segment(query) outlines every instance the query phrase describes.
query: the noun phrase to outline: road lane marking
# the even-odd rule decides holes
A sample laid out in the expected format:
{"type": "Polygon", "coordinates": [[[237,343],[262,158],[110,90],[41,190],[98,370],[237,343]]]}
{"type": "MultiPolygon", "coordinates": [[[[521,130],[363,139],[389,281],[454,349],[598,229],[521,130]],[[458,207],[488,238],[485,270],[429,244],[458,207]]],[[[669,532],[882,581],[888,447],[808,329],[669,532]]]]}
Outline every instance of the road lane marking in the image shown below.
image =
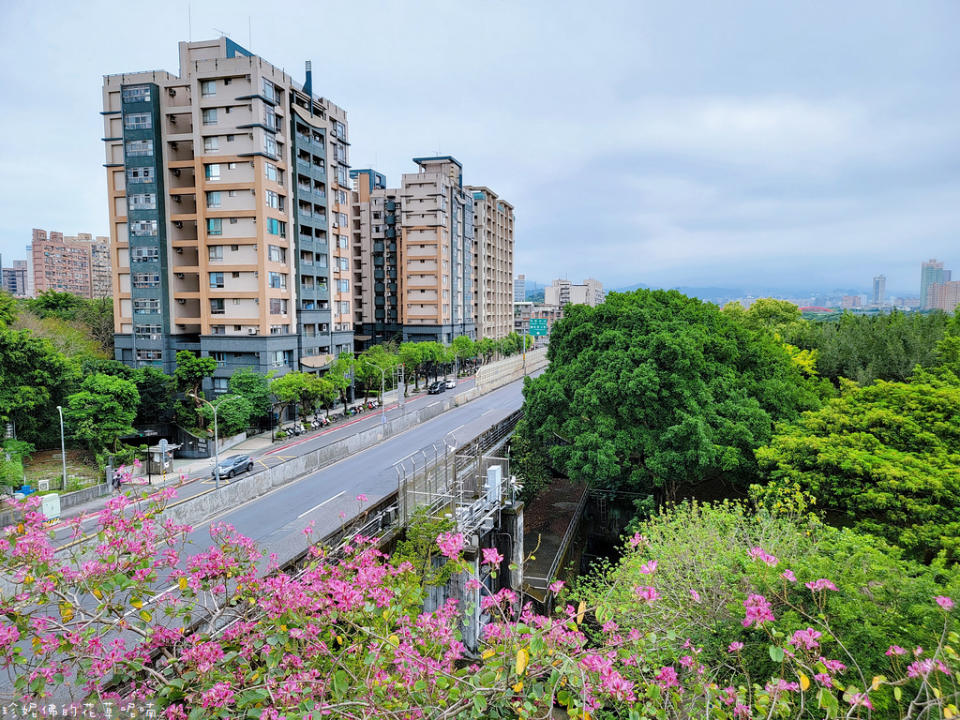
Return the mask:
{"type": "Polygon", "coordinates": [[[298,515],[298,519],[302,518],[317,509],[336,499],[345,494],[345,491],[341,491],[341,492],[334,496],[324,501],[304,512],[298,515]]]}

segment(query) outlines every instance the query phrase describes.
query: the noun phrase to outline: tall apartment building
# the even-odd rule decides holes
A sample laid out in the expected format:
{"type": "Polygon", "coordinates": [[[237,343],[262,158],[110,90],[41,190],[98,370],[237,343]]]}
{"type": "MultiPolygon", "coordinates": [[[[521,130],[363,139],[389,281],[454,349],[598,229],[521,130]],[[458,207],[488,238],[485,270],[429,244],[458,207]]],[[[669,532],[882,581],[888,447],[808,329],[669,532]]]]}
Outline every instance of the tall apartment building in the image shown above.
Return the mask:
{"type": "Polygon", "coordinates": [[[400,266],[399,243],[401,215],[400,210],[400,190],[386,188],[386,176],[372,169],[351,170],[354,186],[353,224],[355,229],[353,267],[355,344],[358,351],[393,339],[402,340],[403,328],[400,318],[401,297],[399,291],[398,275],[400,266]]]}
{"type": "Polygon", "coordinates": [[[28,273],[28,263],[24,260],[14,260],[11,267],[2,269],[2,290],[7,292],[16,297],[23,298],[29,296],[27,277],[28,273]]]}
{"type": "Polygon", "coordinates": [[[526,294],[526,288],[525,275],[520,273],[514,280],[514,303],[520,303],[525,302],[526,294]]]}
{"type": "Polygon", "coordinates": [[[36,294],[47,291],[69,292],[85,298],[98,298],[111,296],[111,275],[107,237],[81,233],[75,236],[64,236],[62,232],[44,230],[34,228],[32,232],[32,243],[26,247],[32,269],[32,292],[36,294]]]}
{"type": "Polygon", "coordinates": [[[435,341],[448,343],[461,334],[476,339],[476,324],[473,312],[473,247],[474,243],[473,196],[463,188],[462,165],[451,156],[414,158],[420,171],[402,176],[401,201],[399,291],[401,296],[400,317],[405,341],[435,341]]]}
{"type": "Polygon", "coordinates": [[[880,275],[873,278],[873,285],[872,304],[878,306],[883,305],[885,298],[885,289],[886,279],[884,275],[880,275]]]}
{"type": "Polygon", "coordinates": [[[933,284],[945,283],[951,280],[951,270],[944,270],[944,263],[933,259],[921,264],[921,284],[920,291],[921,307],[924,309],[929,309],[933,307],[932,300],[929,296],[929,289],[933,284]]]}
{"type": "Polygon", "coordinates": [[[561,308],[568,304],[584,304],[595,308],[604,301],[604,293],[602,283],[592,278],[586,278],[582,284],[575,284],[565,279],[554,280],[552,284],[546,287],[544,301],[545,305],[553,305],[561,308]]]}
{"type": "Polygon", "coordinates": [[[481,186],[467,186],[465,190],[473,196],[474,214],[474,241],[475,249],[473,254],[474,304],[473,314],[475,318],[477,336],[500,339],[512,332],[514,327],[513,318],[514,289],[513,283],[514,229],[514,207],[489,189],[481,186]]]}
{"type": "Polygon", "coordinates": [[[345,111],[313,93],[309,65],[304,85],[226,37],[208,41],[179,43],[180,74],[151,70],[103,77],[104,134],[109,202],[117,359],[133,365],[152,363],[172,373],[177,351],[186,349],[218,360],[213,389],[224,392],[229,376],[240,366],[280,375],[293,369],[318,370],[341,352],[352,350],[352,293],[349,287],[349,149],[345,111]]]}
{"type": "Polygon", "coordinates": [[[947,281],[929,285],[927,297],[929,309],[938,309],[948,313],[952,313],[957,309],[960,304],[960,281],[947,281]]]}

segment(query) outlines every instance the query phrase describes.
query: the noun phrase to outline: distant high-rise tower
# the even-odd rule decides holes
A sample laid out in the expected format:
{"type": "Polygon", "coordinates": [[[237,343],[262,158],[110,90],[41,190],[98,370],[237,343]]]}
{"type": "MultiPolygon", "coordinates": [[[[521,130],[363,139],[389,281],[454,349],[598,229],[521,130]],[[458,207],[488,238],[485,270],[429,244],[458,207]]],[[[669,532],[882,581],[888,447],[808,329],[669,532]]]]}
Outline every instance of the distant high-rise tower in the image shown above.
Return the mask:
{"type": "Polygon", "coordinates": [[[886,279],[884,275],[880,275],[873,278],[873,289],[872,304],[879,306],[883,304],[885,299],[885,287],[886,279]]]}
{"type": "Polygon", "coordinates": [[[519,274],[514,281],[514,302],[525,302],[526,291],[525,274],[519,274]]]}
{"type": "Polygon", "coordinates": [[[928,309],[932,306],[929,291],[931,285],[944,283],[951,280],[951,271],[945,270],[943,263],[933,259],[921,264],[921,285],[920,290],[921,308],[928,309]]]}

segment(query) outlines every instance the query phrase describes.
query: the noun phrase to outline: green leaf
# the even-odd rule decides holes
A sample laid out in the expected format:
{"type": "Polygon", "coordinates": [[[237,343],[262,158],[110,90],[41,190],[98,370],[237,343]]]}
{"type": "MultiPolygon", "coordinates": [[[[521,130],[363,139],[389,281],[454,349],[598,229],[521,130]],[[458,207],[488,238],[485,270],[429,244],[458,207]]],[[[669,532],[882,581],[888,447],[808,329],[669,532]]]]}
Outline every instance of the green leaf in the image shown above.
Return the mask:
{"type": "Polygon", "coordinates": [[[785,653],[783,649],[773,645],[768,646],[769,657],[775,662],[779,663],[783,661],[785,657],[785,653]]]}

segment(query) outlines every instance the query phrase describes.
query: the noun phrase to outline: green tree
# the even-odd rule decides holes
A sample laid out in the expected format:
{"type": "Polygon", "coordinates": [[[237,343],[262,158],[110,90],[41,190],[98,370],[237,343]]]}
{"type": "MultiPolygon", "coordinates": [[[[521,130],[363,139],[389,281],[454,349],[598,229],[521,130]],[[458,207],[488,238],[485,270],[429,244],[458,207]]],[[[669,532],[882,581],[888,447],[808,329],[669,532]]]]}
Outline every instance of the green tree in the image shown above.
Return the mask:
{"type": "Polygon", "coordinates": [[[249,368],[242,368],[235,371],[229,379],[229,389],[231,394],[245,397],[251,404],[251,418],[257,420],[261,419],[269,415],[272,405],[270,386],[270,378],[272,373],[266,375],[256,372],[249,368]]]}
{"type": "Polygon", "coordinates": [[[214,424],[214,412],[210,405],[203,404],[201,410],[208,433],[213,437],[215,432],[221,438],[228,437],[243,432],[248,428],[253,409],[253,405],[247,398],[240,395],[228,394],[217,398],[213,403],[217,408],[216,428],[214,424]]]}
{"type": "Polygon", "coordinates": [[[934,375],[922,373],[910,383],[880,381],[862,388],[848,381],[840,395],[815,412],[806,413],[793,424],[781,426],[768,445],[757,450],[757,458],[767,478],[782,485],[798,485],[815,496],[820,507],[827,509],[833,519],[879,536],[904,548],[914,557],[929,562],[940,550],[956,561],[960,556],[960,386],[937,379],[934,375]]]}
{"type": "Polygon", "coordinates": [[[308,373],[294,371],[275,379],[270,382],[270,390],[281,407],[281,417],[285,408],[295,404],[300,406],[299,410],[301,415],[305,414],[308,406],[312,408],[311,402],[318,396],[317,377],[308,373]]]}
{"type": "Polygon", "coordinates": [[[473,362],[477,355],[477,343],[472,340],[469,336],[462,335],[454,338],[451,346],[460,366],[465,367],[473,362]]]}
{"type": "Polygon", "coordinates": [[[0,328],[5,328],[11,325],[17,317],[19,310],[18,301],[6,291],[0,291],[0,328]]]}
{"type": "Polygon", "coordinates": [[[571,305],[565,318],[554,326],[548,353],[550,366],[540,377],[527,381],[524,389],[526,426],[532,450],[548,453],[552,464],[570,478],[605,487],[659,494],[660,499],[672,499],[681,486],[691,487],[704,482],[733,484],[744,487],[758,477],[754,450],[771,438],[774,421],[791,419],[819,403],[783,347],[769,335],[751,331],[713,306],[674,292],[640,290],[629,294],[612,294],[598,307],[571,305]]]}
{"type": "Polygon", "coordinates": [[[169,422],[173,419],[174,405],[175,379],[152,365],[137,369],[134,378],[140,397],[140,404],[135,422],[137,426],[157,423],[164,423],[169,422]]]}
{"type": "Polygon", "coordinates": [[[131,381],[109,375],[95,374],[84,379],[78,392],[70,395],[64,408],[64,420],[70,435],[85,444],[90,453],[95,456],[106,450],[116,450],[120,436],[131,434],[134,430],[132,426],[140,400],[136,385],[131,381]]]}
{"type": "Polygon", "coordinates": [[[197,427],[202,420],[201,408],[203,404],[201,400],[201,388],[204,379],[212,376],[217,367],[216,360],[211,357],[197,357],[192,351],[178,351],[176,357],[177,365],[174,375],[178,391],[186,395],[190,404],[178,404],[177,409],[177,421],[189,427],[197,427]]]}
{"type": "Polygon", "coordinates": [[[490,362],[497,351],[497,342],[491,338],[484,337],[477,341],[477,354],[482,358],[485,363],[490,362]]]}
{"type": "Polygon", "coordinates": [[[386,389],[392,386],[393,374],[400,361],[398,355],[382,345],[374,345],[363,351],[358,357],[356,367],[357,377],[363,384],[366,395],[373,389],[381,400],[380,393],[381,381],[386,389]]]}
{"type": "Polygon", "coordinates": [[[323,377],[331,384],[341,401],[346,412],[348,405],[348,397],[347,392],[350,387],[354,377],[355,361],[351,355],[347,354],[342,354],[337,357],[323,377]]]}
{"type": "Polygon", "coordinates": [[[0,422],[15,422],[18,437],[39,447],[49,447],[60,440],[56,406],[64,404],[66,396],[75,390],[81,377],[76,366],[54,348],[50,342],[25,330],[0,329],[0,422]]]}
{"type": "Polygon", "coordinates": [[[406,342],[399,345],[398,354],[400,362],[404,367],[406,384],[408,384],[411,377],[414,381],[414,390],[419,391],[419,369],[422,363],[423,355],[422,343],[406,342]]]}
{"type": "Polygon", "coordinates": [[[114,325],[113,302],[111,298],[86,299],[76,313],[76,319],[88,329],[90,336],[107,356],[112,356],[114,352],[114,325]]]}
{"type": "Polygon", "coordinates": [[[51,290],[39,293],[35,298],[27,299],[25,303],[28,309],[41,318],[55,317],[61,320],[75,321],[84,303],[84,299],[71,293],[51,290]]]}

